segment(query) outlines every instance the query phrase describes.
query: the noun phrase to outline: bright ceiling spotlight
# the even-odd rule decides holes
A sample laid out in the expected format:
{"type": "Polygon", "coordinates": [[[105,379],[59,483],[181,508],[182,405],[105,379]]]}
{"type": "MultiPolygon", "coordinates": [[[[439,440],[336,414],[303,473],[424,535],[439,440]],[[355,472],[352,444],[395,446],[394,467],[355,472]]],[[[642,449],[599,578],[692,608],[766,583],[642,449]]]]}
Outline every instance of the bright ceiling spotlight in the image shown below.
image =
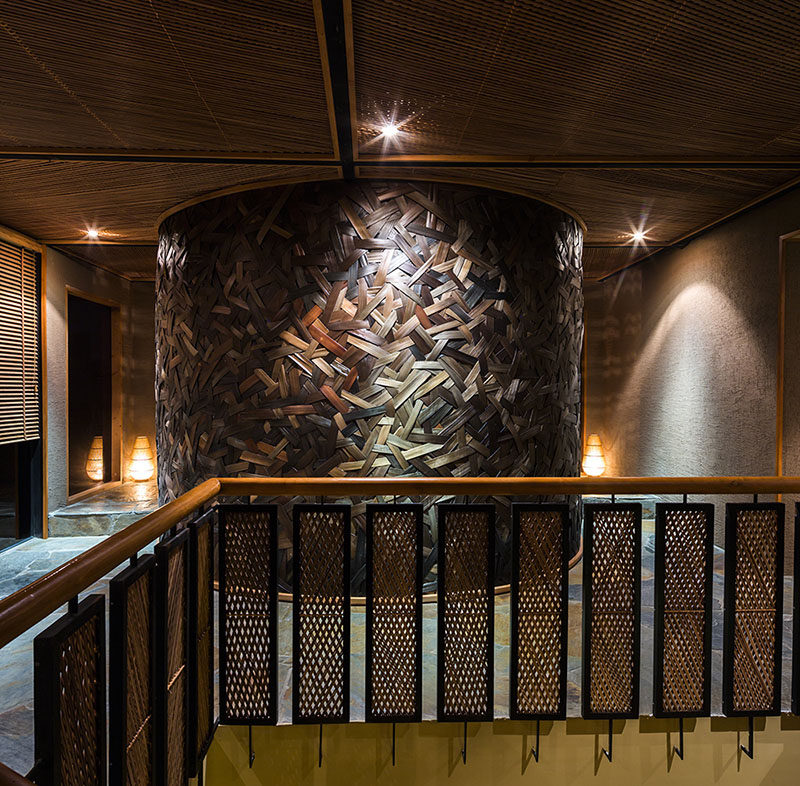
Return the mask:
{"type": "Polygon", "coordinates": [[[384,137],[388,138],[392,138],[396,137],[399,132],[398,126],[391,122],[386,124],[381,128],[381,133],[384,137]]]}
{"type": "Polygon", "coordinates": [[[99,233],[97,229],[91,228],[86,230],[86,237],[93,240],[98,239],[99,233]]]}
{"type": "Polygon", "coordinates": [[[642,243],[646,239],[646,235],[645,231],[641,230],[637,230],[633,232],[631,237],[636,244],[642,243]]]}

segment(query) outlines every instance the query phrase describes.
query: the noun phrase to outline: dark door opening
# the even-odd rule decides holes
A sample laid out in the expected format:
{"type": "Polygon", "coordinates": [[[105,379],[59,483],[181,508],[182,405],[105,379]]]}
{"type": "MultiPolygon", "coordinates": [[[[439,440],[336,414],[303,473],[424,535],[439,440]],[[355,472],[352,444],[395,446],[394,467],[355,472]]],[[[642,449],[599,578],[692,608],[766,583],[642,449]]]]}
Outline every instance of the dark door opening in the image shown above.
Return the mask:
{"type": "Polygon", "coordinates": [[[70,498],[98,487],[104,483],[119,479],[119,437],[114,426],[114,337],[117,309],[70,293],[67,302],[68,358],[68,494],[70,498]]]}

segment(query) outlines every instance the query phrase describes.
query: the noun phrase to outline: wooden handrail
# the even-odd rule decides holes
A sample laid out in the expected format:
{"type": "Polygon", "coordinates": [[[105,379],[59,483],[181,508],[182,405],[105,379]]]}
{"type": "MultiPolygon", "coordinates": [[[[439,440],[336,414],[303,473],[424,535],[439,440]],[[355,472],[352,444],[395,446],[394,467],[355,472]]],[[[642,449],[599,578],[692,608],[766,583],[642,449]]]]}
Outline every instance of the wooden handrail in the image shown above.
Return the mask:
{"type": "MultiPolygon", "coordinates": [[[[337,498],[352,496],[514,496],[616,494],[624,495],[657,494],[725,495],[800,493],[800,477],[761,476],[757,477],[734,476],[730,477],[632,477],[442,478],[220,478],[210,479],[18,591],[0,601],[0,648],[10,642],[206,504],[220,496],[319,496],[337,498]]],[[[0,786],[34,786],[31,782],[0,762],[0,786]]]]}

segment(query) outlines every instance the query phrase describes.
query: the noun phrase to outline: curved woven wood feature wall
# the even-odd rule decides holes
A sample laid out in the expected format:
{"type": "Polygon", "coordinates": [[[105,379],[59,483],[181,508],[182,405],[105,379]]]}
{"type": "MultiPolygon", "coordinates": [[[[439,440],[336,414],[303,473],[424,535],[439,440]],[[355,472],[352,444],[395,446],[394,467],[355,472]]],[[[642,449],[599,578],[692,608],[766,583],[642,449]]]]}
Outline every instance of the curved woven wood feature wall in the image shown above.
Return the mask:
{"type": "Polygon", "coordinates": [[[35,781],[41,784],[85,784],[89,786],[103,786],[107,783],[106,762],[106,693],[105,598],[100,595],[91,595],[34,639],[34,675],[35,781]]]}
{"type": "Polygon", "coordinates": [[[219,591],[220,637],[220,721],[227,724],[241,724],[248,723],[273,724],[277,722],[277,595],[276,564],[277,508],[273,505],[220,505],[219,510],[219,552],[220,574],[219,591]]]}
{"type": "Polygon", "coordinates": [[[111,786],[150,786],[154,784],[155,754],[154,724],[155,680],[155,558],[151,555],[143,555],[109,582],[110,607],[109,616],[110,641],[109,688],[109,704],[113,709],[109,717],[109,779],[111,786]]]}
{"type": "Polygon", "coordinates": [[[292,686],[292,723],[345,723],[349,721],[350,693],[350,532],[351,518],[349,505],[302,504],[294,506],[294,564],[292,686]]]}
{"type": "Polygon", "coordinates": [[[372,504],[367,506],[366,553],[367,586],[366,599],[366,653],[365,711],[366,721],[401,722],[420,722],[422,715],[422,598],[423,566],[423,505],[372,504]]]}
{"type": "Polygon", "coordinates": [[[437,717],[438,721],[492,721],[494,714],[494,573],[495,509],[493,505],[479,504],[443,504],[438,506],[438,523],[440,536],[439,577],[438,588],[437,717]]]}
{"type": "Polygon", "coordinates": [[[589,719],[637,718],[639,709],[640,641],[641,534],[642,512],[641,503],[629,504],[589,504],[585,506],[583,586],[583,646],[582,717],[589,719]]]}
{"type": "Polygon", "coordinates": [[[784,507],[782,503],[729,504],[726,509],[725,550],[725,593],[723,651],[723,713],[730,716],[776,715],[781,713],[781,692],[783,589],[784,507]]]}
{"type": "Polygon", "coordinates": [[[714,532],[714,504],[677,504],[657,503],[656,508],[654,611],[654,665],[653,669],[654,701],[653,715],[659,717],[710,716],[714,532]]]}
{"type": "Polygon", "coordinates": [[[569,509],[567,505],[557,505],[518,503],[512,509],[512,544],[510,691],[510,715],[512,719],[557,719],[566,717],[569,584],[569,509]]]}
{"type": "Polygon", "coordinates": [[[156,576],[156,782],[169,786],[185,786],[188,782],[188,757],[189,741],[188,730],[189,692],[187,668],[188,660],[188,595],[189,529],[183,529],[177,534],[155,546],[156,576]]]}
{"type": "Polygon", "coordinates": [[[215,726],[214,655],[214,511],[209,511],[190,524],[188,592],[188,679],[189,705],[187,731],[187,762],[189,777],[196,777],[202,761],[212,741],[215,726]]]}
{"type": "MultiPolygon", "coordinates": [[[[209,477],[238,475],[373,476],[578,475],[580,455],[580,359],[582,339],[582,233],[577,221],[558,210],[523,197],[463,186],[401,182],[318,183],[252,191],[210,200],[172,215],[161,225],[157,277],[157,438],[160,499],[165,503],[209,477]]],[[[507,503],[499,520],[506,544],[500,551],[498,578],[508,580],[510,517],[507,503]]],[[[353,555],[364,553],[365,502],[355,501],[353,555]]],[[[425,558],[434,547],[433,497],[426,500],[425,558]]],[[[290,543],[290,500],[280,500],[280,543],[290,543]]],[[[289,545],[279,547],[279,572],[284,590],[291,584],[289,545]]],[[[354,565],[354,593],[364,593],[363,561],[354,565]]],[[[578,520],[573,524],[571,549],[578,548],[578,520]]]]}

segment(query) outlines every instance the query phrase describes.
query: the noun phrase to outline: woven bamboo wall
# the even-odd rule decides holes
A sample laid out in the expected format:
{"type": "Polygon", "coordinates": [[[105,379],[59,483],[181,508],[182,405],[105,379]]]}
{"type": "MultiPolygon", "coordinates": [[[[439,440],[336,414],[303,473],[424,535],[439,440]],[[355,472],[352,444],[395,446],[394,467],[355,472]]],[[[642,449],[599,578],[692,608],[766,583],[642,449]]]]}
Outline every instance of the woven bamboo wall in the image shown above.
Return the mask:
{"type": "MultiPolygon", "coordinates": [[[[572,218],[553,208],[522,197],[457,185],[363,181],[317,183],[239,193],[198,204],[168,218],[161,226],[157,281],[157,438],[160,500],[166,502],[210,476],[243,475],[381,476],[408,475],[578,475],[580,451],[580,356],[583,333],[582,306],[581,229],[572,218]]],[[[280,510],[279,571],[283,580],[289,576],[289,511],[280,510]]],[[[353,553],[363,552],[364,506],[354,508],[353,553]]],[[[426,500],[426,558],[432,548],[431,500],[426,500]]],[[[498,521],[501,533],[508,532],[508,515],[498,521]]],[[[502,553],[497,580],[505,576],[502,553]]]]}

